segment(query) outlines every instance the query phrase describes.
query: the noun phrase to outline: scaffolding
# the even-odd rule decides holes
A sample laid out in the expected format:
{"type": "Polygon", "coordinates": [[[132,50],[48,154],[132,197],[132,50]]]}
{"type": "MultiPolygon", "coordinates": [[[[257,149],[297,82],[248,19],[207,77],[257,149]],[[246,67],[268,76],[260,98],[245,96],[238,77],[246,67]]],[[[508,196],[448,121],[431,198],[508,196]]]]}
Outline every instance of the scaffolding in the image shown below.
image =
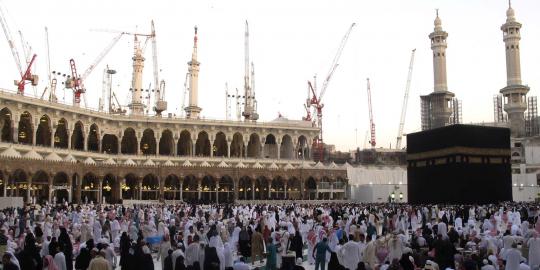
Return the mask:
{"type": "Polygon", "coordinates": [[[449,125],[456,124],[461,124],[462,122],[462,101],[456,98],[453,98],[450,104],[452,108],[451,109],[452,113],[449,120],[449,125]]]}
{"type": "Polygon", "coordinates": [[[497,123],[503,122],[507,122],[507,116],[503,109],[503,96],[501,95],[494,95],[493,99],[494,111],[494,122],[497,123]]]}
{"type": "Polygon", "coordinates": [[[538,113],[537,108],[537,98],[536,96],[532,96],[527,98],[527,107],[526,116],[525,127],[526,135],[529,136],[534,136],[539,135],[538,113]]]}
{"type": "Polygon", "coordinates": [[[423,131],[431,129],[432,120],[431,117],[432,116],[431,109],[431,99],[429,95],[424,95],[426,96],[420,96],[421,100],[421,127],[423,131]]]}

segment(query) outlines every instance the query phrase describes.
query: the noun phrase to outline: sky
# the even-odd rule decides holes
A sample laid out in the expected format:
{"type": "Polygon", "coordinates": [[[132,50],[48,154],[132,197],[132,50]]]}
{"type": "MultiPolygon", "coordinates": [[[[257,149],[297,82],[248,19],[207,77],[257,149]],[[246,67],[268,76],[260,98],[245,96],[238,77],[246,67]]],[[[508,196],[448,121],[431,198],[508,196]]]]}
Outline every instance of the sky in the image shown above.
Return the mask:
{"type": "MultiPolygon", "coordinates": [[[[508,0],[466,0],[300,1],[236,1],[214,0],[188,1],[160,0],[149,1],[135,0],[96,1],[64,0],[45,1],[39,0],[0,0],[10,29],[22,56],[23,52],[18,31],[23,33],[24,39],[38,56],[35,71],[40,77],[40,83],[35,89],[27,87],[27,94],[40,96],[48,81],[46,40],[44,28],[48,26],[51,70],[65,73],[69,72],[69,59],[75,59],[79,72],[83,72],[117,34],[94,30],[103,29],[149,33],[151,20],[155,20],[160,76],[166,83],[166,99],[169,104],[168,112],[179,114],[184,90],[184,82],[193,46],[193,26],[198,25],[199,41],[199,105],[205,118],[222,119],[226,118],[225,82],[231,91],[243,88],[244,64],[244,36],[245,20],[250,22],[250,59],[254,62],[256,91],[260,121],[271,121],[280,114],[290,119],[301,119],[305,114],[303,106],[307,93],[307,81],[317,74],[319,88],[326,76],[342,38],[351,24],[356,23],[323,99],[323,126],[325,142],[343,151],[364,147],[369,126],[366,86],[366,78],[370,77],[374,119],[376,127],[377,147],[394,147],[400,119],[411,50],[417,48],[404,131],[410,133],[420,130],[420,96],[433,92],[433,71],[429,35],[433,30],[436,8],[441,16],[443,29],[449,33],[447,55],[448,87],[463,102],[463,123],[493,122],[493,96],[506,85],[505,57],[501,26],[505,22],[508,0]]],[[[518,21],[522,23],[521,66],[523,83],[531,87],[530,95],[537,95],[540,84],[540,49],[540,0],[514,0],[512,4],[518,21]]],[[[113,89],[123,105],[127,105],[132,71],[133,37],[124,35],[86,80],[88,106],[96,108],[102,91],[102,74],[107,65],[118,72],[113,78],[113,89]]],[[[0,88],[16,90],[12,83],[19,75],[7,42],[2,34],[0,41],[0,88]]],[[[151,48],[149,44],[145,52],[144,86],[153,82],[151,48]]],[[[57,89],[57,95],[61,101],[70,103],[73,98],[70,90],[57,89]]]]}

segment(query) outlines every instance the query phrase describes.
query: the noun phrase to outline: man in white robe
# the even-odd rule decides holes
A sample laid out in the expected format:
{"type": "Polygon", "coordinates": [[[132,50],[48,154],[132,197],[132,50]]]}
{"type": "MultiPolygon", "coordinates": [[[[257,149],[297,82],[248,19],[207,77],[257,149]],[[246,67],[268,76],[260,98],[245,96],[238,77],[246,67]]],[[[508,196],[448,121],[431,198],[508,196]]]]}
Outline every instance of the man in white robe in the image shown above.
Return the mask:
{"type": "Polygon", "coordinates": [[[540,265],[540,238],[538,238],[538,234],[534,231],[534,236],[527,241],[527,245],[529,248],[529,252],[528,256],[529,260],[529,266],[534,269],[537,269],[540,265]]]}
{"type": "Polygon", "coordinates": [[[521,255],[521,253],[517,248],[517,244],[515,243],[511,245],[513,247],[506,252],[505,252],[502,258],[506,261],[506,265],[505,270],[519,270],[520,266],[520,263],[525,260],[521,255]]]}
{"type": "Polygon", "coordinates": [[[351,239],[349,239],[349,241],[342,246],[340,250],[342,259],[342,263],[345,268],[350,269],[356,269],[358,265],[358,264],[361,260],[360,253],[360,248],[358,244],[351,239]]]}

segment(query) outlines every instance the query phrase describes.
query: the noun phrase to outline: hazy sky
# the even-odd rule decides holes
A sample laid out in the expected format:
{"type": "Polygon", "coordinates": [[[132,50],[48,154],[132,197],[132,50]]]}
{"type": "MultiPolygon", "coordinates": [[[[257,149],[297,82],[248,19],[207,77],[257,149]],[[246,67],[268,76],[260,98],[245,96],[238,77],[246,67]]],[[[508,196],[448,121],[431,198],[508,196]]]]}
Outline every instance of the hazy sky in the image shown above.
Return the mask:
{"type": "MultiPolygon", "coordinates": [[[[306,97],[307,83],[317,73],[321,85],[343,35],[352,22],[356,24],[324,98],[324,130],[326,143],[335,144],[341,151],[363,146],[366,132],[369,127],[365,78],[370,77],[378,146],[395,145],[411,49],[417,49],[405,127],[405,133],[420,130],[420,96],[433,91],[433,75],[429,33],[433,31],[434,10],[438,7],[444,30],[449,33],[447,55],[448,87],[463,103],[464,123],[493,121],[493,95],[506,85],[504,46],[500,27],[505,21],[507,0],[465,0],[299,1],[86,1],[70,0],[40,1],[0,0],[0,4],[7,12],[7,20],[15,39],[19,41],[18,29],[22,31],[25,39],[38,55],[37,72],[42,79],[37,89],[40,95],[47,83],[46,53],[44,27],[49,27],[51,69],[68,73],[70,57],[75,59],[81,74],[116,34],[89,31],[92,29],[106,29],[149,32],[151,18],[156,23],[160,77],[167,81],[166,98],[169,103],[169,112],[178,111],[182,99],[184,79],[193,44],[193,26],[199,26],[199,99],[202,115],[208,118],[225,118],[225,82],[232,89],[243,87],[244,63],[244,20],[249,20],[251,58],[255,64],[256,93],[262,122],[273,120],[280,113],[291,119],[300,119],[304,114],[303,103],[306,97]]],[[[521,58],[523,82],[531,87],[530,95],[538,95],[540,63],[540,0],[514,0],[512,4],[518,21],[522,23],[521,58]]],[[[132,36],[124,36],[86,81],[89,105],[96,108],[101,93],[103,70],[106,64],[119,72],[114,78],[114,89],[123,104],[127,104],[128,90],[131,84],[133,41],[132,36]]],[[[0,88],[15,89],[12,81],[19,76],[3,33],[0,39],[0,88]]],[[[151,49],[147,46],[145,67],[145,86],[152,82],[151,49]]],[[[72,93],[59,89],[57,95],[68,102],[72,101],[72,93]]],[[[31,95],[35,91],[30,87],[26,89],[31,95]]]]}

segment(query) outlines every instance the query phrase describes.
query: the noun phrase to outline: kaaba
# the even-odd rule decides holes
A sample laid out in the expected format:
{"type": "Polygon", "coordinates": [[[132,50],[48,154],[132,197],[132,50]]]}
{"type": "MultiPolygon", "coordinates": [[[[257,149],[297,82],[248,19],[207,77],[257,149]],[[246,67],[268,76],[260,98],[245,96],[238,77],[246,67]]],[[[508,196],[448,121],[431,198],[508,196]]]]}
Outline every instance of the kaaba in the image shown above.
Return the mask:
{"type": "Polygon", "coordinates": [[[457,124],[406,135],[407,137],[407,158],[408,166],[407,177],[408,201],[412,204],[431,204],[436,203],[459,204],[486,204],[512,200],[510,152],[510,130],[507,128],[489,127],[457,124]]]}

